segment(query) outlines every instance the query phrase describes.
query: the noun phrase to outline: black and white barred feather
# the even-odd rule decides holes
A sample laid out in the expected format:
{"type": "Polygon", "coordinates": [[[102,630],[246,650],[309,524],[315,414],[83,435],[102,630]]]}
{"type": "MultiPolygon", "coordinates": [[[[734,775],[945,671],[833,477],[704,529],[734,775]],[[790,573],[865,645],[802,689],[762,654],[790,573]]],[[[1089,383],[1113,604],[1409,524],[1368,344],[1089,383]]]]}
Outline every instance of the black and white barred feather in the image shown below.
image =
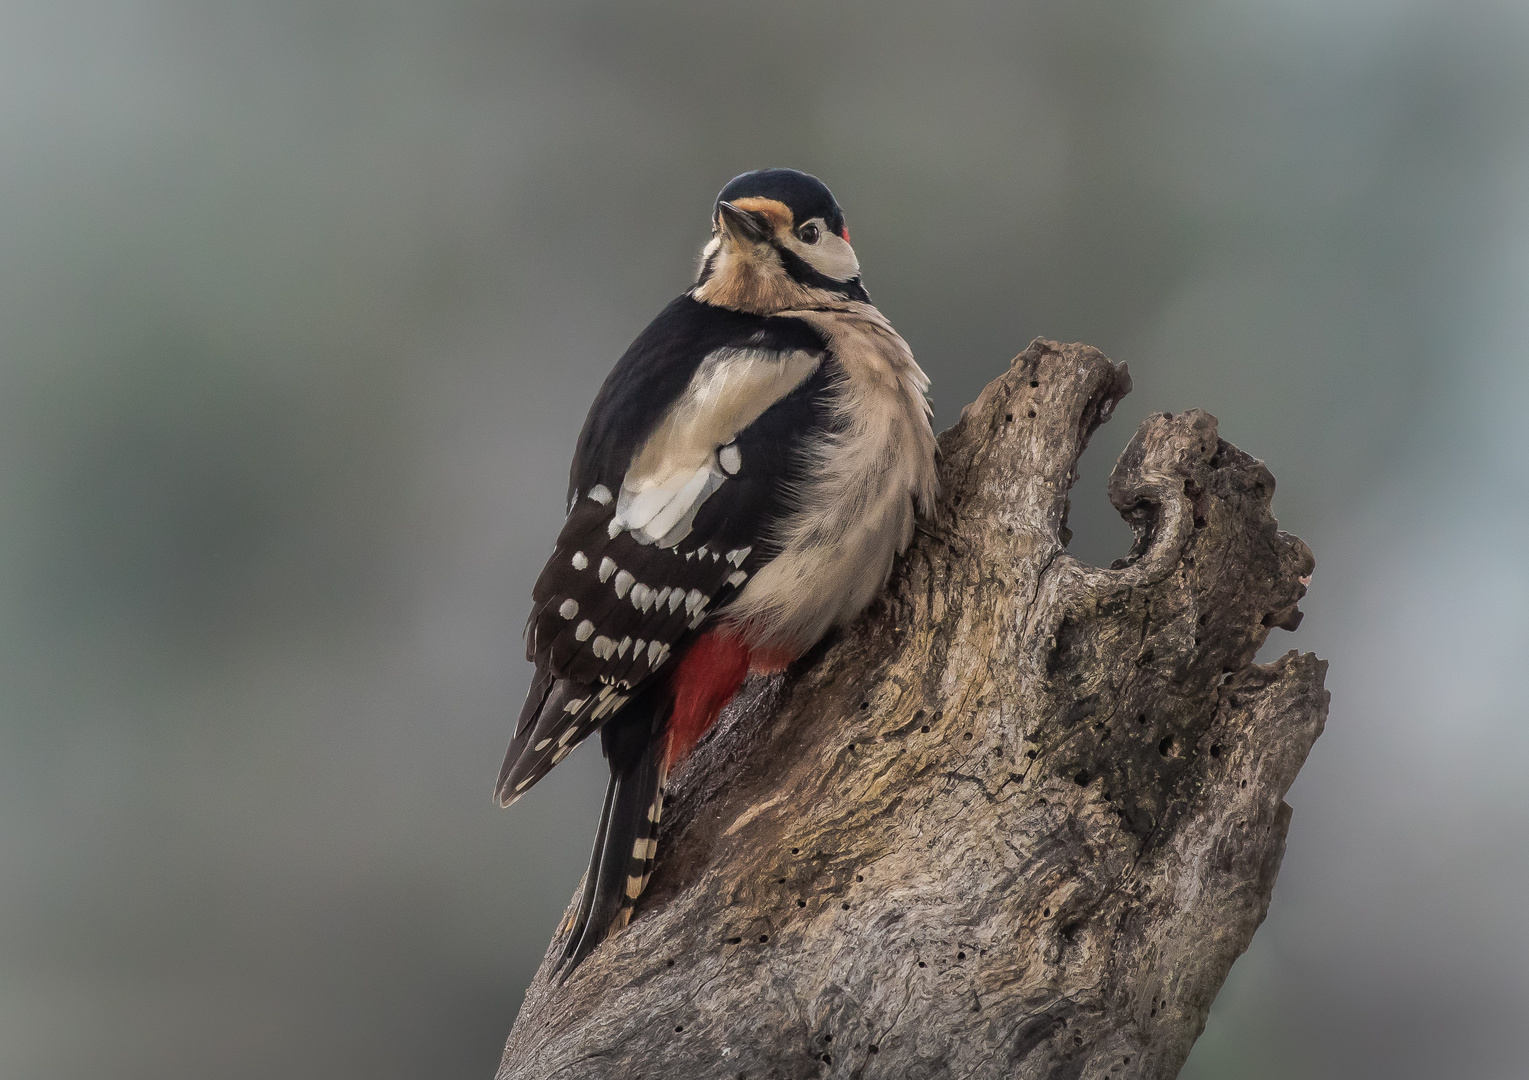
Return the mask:
{"type": "Polygon", "coordinates": [[[570,512],[535,588],[526,633],[527,656],[537,671],[499,779],[498,797],[505,806],[516,800],[587,737],[623,708],[779,549],[778,524],[791,513],[793,492],[808,478],[817,448],[835,429],[833,399],[838,373],[821,335],[803,320],[736,313],[680,297],[636,340],[608,378],[586,420],[570,475],[570,512]],[[721,382],[729,400],[719,428],[715,409],[695,419],[697,398],[717,397],[721,382]],[[694,435],[723,430],[727,442],[713,447],[694,435]],[[736,432],[726,427],[727,418],[748,421],[736,432]],[[708,455],[692,462],[697,445],[708,455]]]}

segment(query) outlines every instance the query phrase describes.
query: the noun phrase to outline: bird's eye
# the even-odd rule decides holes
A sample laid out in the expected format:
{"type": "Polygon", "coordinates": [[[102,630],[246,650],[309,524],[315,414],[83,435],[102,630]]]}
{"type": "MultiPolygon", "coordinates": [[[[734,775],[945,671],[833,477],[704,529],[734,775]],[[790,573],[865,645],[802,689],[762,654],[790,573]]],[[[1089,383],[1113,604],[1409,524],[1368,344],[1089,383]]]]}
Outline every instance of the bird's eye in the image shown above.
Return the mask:
{"type": "Polygon", "coordinates": [[[820,237],[820,232],[818,226],[813,223],[807,223],[798,231],[798,235],[801,241],[807,244],[813,244],[817,243],[820,237]]]}

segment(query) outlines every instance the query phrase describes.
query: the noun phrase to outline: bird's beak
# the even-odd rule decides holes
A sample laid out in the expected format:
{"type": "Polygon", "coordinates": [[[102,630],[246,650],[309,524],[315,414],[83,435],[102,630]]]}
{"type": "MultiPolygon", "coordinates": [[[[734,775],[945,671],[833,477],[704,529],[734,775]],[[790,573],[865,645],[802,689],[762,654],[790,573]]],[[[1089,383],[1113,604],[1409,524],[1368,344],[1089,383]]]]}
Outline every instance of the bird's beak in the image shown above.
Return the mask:
{"type": "Polygon", "coordinates": [[[770,235],[770,227],[764,216],[758,213],[740,208],[732,203],[724,201],[718,204],[718,215],[720,224],[734,239],[754,243],[760,242],[770,235]]]}

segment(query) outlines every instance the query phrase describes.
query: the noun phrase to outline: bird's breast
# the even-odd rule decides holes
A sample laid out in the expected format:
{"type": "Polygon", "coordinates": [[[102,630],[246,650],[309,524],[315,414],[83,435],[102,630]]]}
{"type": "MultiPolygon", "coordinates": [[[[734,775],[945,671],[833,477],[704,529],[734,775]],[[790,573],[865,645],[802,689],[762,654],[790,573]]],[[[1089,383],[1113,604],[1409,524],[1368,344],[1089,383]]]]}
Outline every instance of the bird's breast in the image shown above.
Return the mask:
{"type": "Polygon", "coordinates": [[[778,555],[759,569],[725,614],[755,647],[799,655],[833,627],[854,620],[885,584],[895,559],[911,539],[915,512],[931,508],[935,492],[934,442],[926,396],[928,381],[902,338],[872,305],[850,302],[832,309],[789,312],[821,330],[843,375],[835,391],[836,429],[810,450],[815,459],[793,509],[777,532],[778,555]]]}

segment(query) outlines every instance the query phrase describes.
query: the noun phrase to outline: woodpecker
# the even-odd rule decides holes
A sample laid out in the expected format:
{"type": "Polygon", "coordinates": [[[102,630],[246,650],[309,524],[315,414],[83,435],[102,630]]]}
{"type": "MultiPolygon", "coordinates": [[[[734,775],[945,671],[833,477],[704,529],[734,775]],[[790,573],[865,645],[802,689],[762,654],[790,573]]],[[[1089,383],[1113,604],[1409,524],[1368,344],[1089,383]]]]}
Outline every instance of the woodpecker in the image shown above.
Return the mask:
{"type": "Polygon", "coordinates": [[[694,285],[665,308],[626,350],[599,390],[580,434],[570,473],[567,518],[533,591],[525,643],[535,674],[497,783],[497,800],[508,807],[597,729],[611,775],[580,902],[564,921],[563,978],[605,938],[625,927],[653,869],[664,785],[750,674],[780,671],[832,629],[855,619],[878,593],[936,494],[935,450],[926,378],[907,344],[869,300],[841,207],[821,180],[796,170],[777,168],[741,174],[720,190],[694,285]]]}

